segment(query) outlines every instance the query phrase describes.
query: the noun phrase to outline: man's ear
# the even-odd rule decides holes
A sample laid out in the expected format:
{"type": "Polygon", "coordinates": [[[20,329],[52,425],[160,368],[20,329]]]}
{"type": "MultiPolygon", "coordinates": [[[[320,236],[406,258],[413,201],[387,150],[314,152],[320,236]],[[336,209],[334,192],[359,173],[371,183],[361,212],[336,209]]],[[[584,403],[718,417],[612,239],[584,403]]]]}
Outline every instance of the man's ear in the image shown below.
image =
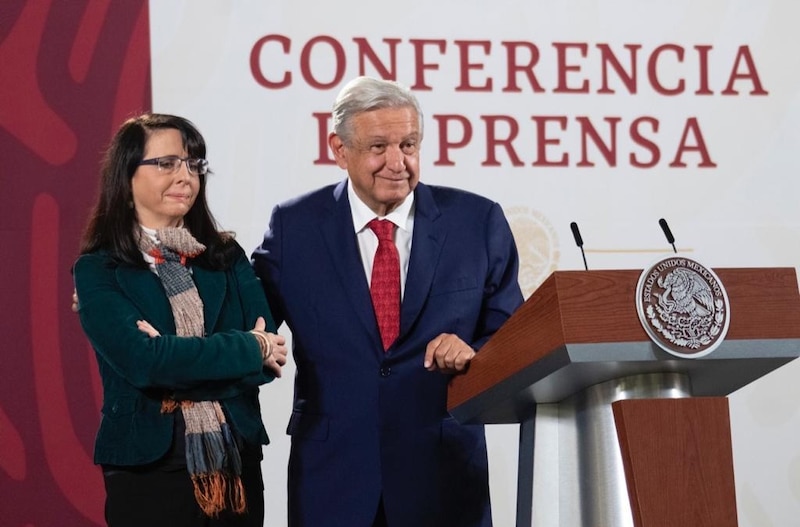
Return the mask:
{"type": "Polygon", "coordinates": [[[347,168],[346,150],[343,142],[337,134],[331,133],[328,138],[328,143],[337,165],[343,169],[347,168]]]}

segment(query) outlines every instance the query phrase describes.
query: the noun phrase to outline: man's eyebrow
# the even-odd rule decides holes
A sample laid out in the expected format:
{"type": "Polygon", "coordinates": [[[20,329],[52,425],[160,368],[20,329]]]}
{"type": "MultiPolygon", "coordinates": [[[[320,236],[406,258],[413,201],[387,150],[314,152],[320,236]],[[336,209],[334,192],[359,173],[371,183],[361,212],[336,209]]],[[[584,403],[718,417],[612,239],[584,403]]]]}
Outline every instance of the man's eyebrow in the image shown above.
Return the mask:
{"type": "MultiPolygon", "coordinates": [[[[358,138],[355,138],[357,142],[365,143],[382,142],[390,142],[389,138],[384,135],[376,134],[358,138]]],[[[420,136],[420,132],[413,132],[401,137],[398,142],[402,143],[409,140],[419,140],[420,136]]]]}

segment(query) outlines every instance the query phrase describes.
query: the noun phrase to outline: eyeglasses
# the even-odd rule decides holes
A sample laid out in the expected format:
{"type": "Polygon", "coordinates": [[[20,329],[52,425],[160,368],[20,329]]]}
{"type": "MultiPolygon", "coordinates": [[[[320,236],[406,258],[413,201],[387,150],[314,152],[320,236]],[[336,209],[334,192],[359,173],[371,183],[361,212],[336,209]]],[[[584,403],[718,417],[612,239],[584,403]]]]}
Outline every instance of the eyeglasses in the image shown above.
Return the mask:
{"type": "Polygon", "coordinates": [[[208,171],[208,160],[200,158],[181,158],[173,155],[142,160],[139,165],[156,165],[160,171],[169,174],[173,174],[179,170],[182,162],[185,162],[189,172],[194,175],[205,175],[208,171]]]}

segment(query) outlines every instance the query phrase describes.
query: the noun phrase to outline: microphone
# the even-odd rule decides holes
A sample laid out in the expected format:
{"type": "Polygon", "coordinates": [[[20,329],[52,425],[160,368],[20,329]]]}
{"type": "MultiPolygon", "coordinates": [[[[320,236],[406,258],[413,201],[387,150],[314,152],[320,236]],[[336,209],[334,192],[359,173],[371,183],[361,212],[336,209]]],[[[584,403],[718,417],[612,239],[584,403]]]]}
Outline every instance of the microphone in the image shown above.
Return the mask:
{"type": "Polygon", "coordinates": [[[585,269],[588,271],[588,267],[583,246],[583,242],[578,226],[576,222],[571,222],[570,226],[576,245],[580,248],[583,261],[585,269]]]}
{"type": "Polygon", "coordinates": [[[659,219],[659,224],[667,240],[671,245],[673,249],[674,253],[678,254],[674,243],[675,239],[665,219],[659,219]]]}

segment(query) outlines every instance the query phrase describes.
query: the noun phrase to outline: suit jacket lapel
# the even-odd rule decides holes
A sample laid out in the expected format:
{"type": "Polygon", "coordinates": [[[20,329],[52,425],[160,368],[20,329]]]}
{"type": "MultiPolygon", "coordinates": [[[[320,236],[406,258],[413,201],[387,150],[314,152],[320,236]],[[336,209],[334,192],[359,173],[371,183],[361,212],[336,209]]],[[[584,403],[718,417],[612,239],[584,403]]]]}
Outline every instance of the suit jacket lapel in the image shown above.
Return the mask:
{"type": "Polygon", "coordinates": [[[364,273],[353,225],[351,212],[346,189],[347,180],[343,180],[334,190],[330,207],[323,216],[324,220],[320,222],[320,227],[325,244],[334,268],[341,282],[345,294],[362,324],[368,332],[372,333],[379,346],[380,340],[368,285],[366,277],[364,273]]]}
{"type": "Polygon", "coordinates": [[[219,271],[210,271],[197,266],[192,267],[193,278],[200,296],[202,300],[204,309],[204,323],[205,331],[207,335],[211,334],[218,318],[224,301],[226,290],[226,273],[219,271]]]}
{"type": "Polygon", "coordinates": [[[116,272],[117,280],[120,287],[127,296],[141,312],[144,318],[148,322],[156,329],[163,334],[174,334],[176,330],[171,308],[162,285],[158,276],[148,269],[135,268],[124,266],[119,266],[116,272]]]}
{"type": "Polygon", "coordinates": [[[446,236],[446,232],[437,221],[441,214],[429,188],[420,182],[415,190],[415,204],[414,229],[408,270],[403,302],[401,308],[401,319],[400,338],[411,329],[421,312],[427,299],[439,260],[446,236]]]}

